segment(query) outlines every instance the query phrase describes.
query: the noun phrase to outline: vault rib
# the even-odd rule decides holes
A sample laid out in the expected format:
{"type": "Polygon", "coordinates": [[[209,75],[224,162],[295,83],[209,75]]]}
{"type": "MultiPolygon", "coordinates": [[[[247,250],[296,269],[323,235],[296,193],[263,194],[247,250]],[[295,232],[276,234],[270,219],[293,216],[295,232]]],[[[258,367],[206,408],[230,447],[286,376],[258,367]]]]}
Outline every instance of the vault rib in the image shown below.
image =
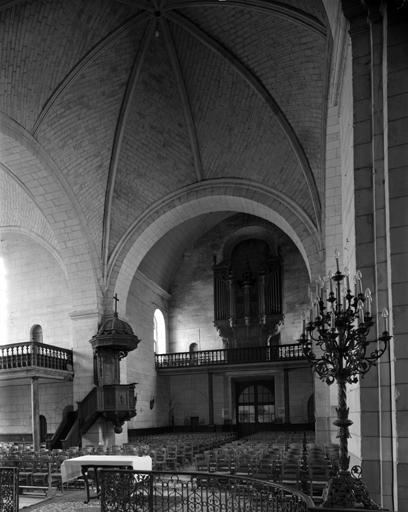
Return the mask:
{"type": "Polygon", "coordinates": [[[156,26],[156,20],[152,19],[146,30],[138,52],[135,58],[131,73],[126,88],[119,114],[113,143],[112,150],[112,154],[110,163],[105,202],[103,225],[102,250],[103,272],[103,278],[106,279],[106,272],[108,257],[110,234],[110,229],[112,206],[113,196],[118,165],[123,138],[134,92],[146,54],[154,33],[156,26]]]}
{"type": "Polygon", "coordinates": [[[87,68],[92,62],[101,52],[120,38],[125,33],[129,30],[151,19],[153,15],[149,13],[143,13],[132,17],[120,26],[115,29],[97,43],[71,70],[53,92],[46,102],[35,123],[31,131],[31,133],[35,138],[39,129],[52,108],[59,99],[74,82],[83,70],[87,68]]]}
{"type": "Polygon", "coordinates": [[[175,23],[201,42],[208,48],[224,60],[239,74],[262,99],[274,114],[278,122],[288,138],[294,152],[302,170],[306,182],[308,187],[315,216],[316,227],[321,230],[321,204],[315,180],[306,155],[302,146],[294,130],[286,117],[274,98],[254,75],[235,57],[219,43],[210,37],[197,26],[178,13],[167,13],[166,17],[175,23]]]}
{"type": "Polygon", "coordinates": [[[180,95],[190,141],[191,149],[193,156],[197,182],[203,179],[202,166],[199,149],[197,135],[194,124],[192,112],[180,66],[174,45],[166,19],[160,18],[160,26],[162,29],[166,48],[168,53],[178,90],[180,95]]]}
{"type": "Polygon", "coordinates": [[[237,7],[249,10],[254,10],[265,13],[273,14],[302,26],[312,31],[321,37],[326,38],[327,34],[326,27],[315,17],[297,8],[272,0],[228,0],[228,2],[223,2],[219,0],[169,0],[162,9],[164,13],[170,10],[186,8],[191,7],[208,6],[224,8],[227,7],[237,7]]]}

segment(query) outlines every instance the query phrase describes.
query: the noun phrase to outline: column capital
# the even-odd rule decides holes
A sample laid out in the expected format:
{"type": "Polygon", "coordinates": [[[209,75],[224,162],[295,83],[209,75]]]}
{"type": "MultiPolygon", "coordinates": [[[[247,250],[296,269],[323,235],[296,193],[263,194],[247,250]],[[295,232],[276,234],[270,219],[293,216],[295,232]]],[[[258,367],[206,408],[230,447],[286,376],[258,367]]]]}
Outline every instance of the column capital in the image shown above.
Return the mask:
{"type": "Polygon", "coordinates": [[[375,23],[381,21],[382,17],[382,0],[341,0],[343,14],[350,24],[350,28],[349,32],[351,37],[358,37],[364,34],[368,29],[368,23],[375,23]]]}
{"type": "Polygon", "coordinates": [[[72,312],[68,314],[72,320],[79,320],[90,319],[94,318],[98,320],[98,324],[100,322],[102,318],[102,314],[99,310],[95,309],[91,309],[89,310],[81,310],[83,311],[77,310],[72,312]]]}
{"type": "Polygon", "coordinates": [[[346,19],[350,22],[356,21],[365,18],[367,18],[368,14],[368,10],[367,3],[362,0],[341,0],[341,4],[343,13],[346,19]]]}

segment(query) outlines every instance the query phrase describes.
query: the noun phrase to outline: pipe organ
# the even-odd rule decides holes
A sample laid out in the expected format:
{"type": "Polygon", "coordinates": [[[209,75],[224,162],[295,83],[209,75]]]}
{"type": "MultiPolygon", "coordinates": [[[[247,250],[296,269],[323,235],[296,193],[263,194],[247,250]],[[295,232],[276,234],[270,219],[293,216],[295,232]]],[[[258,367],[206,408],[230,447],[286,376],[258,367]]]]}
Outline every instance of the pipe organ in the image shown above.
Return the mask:
{"type": "Polygon", "coordinates": [[[284,319],[283,308],[283,262],[279,247],[276,256],[272,255],[268,244],[262,240],[253,239],[238,243],[231,252],[231,256],[218,264],[214,256],[213,272],[214,276],[214,326],[228,348],[237,348],[255,346],[261,346],[279,343],[279,331],[284,319]]]}

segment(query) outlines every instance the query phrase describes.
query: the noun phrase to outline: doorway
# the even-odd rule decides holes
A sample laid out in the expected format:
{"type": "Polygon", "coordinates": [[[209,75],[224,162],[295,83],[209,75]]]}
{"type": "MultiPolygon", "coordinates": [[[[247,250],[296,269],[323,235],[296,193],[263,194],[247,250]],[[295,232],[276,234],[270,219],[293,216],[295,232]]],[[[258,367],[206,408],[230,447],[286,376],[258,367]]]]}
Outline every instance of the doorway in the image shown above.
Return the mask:
{"type": "Polygon", "coordinates": [[[264,381],[240,382],[236,382],[236,393],[237,425],[239,437],[250,435],[260,431],[270,430],[275,421],[274,380],[266,380],[264,381]]]}
{"type": "Polygon", "coordinates": [[[47,439],[47,421],[45,417],[46,416],[40,415],[39,419],[40,421],[40,443],[45,443],[47,439]]]}

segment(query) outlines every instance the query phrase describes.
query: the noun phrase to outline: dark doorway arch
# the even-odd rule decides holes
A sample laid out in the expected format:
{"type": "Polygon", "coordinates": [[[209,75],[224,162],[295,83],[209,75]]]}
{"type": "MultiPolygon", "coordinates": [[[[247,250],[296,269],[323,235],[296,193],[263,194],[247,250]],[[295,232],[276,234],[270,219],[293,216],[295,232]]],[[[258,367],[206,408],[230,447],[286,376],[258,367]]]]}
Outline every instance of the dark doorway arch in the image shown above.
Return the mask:
{"type": "Polygon", "coordinates": [[[240,437],[250,435],[259,431],[269,430],[275,422],[275,411],[274,380],[260,380],[256,381],[236,382],[236,412],[238,432],[240,437]]]}
{"type": "Polygon", "coordinates": [[[47,439],[47,421],[44,415],[40,415],[39,420],[40,418],[40,443],[45,443],[47,439]]]}
{"type": "Polygon", "coordinates": [[[43,330],[41,325],[37,324],[31,328],[31,340],[35,342],[42,343],[43,341],[43,330]]]}

